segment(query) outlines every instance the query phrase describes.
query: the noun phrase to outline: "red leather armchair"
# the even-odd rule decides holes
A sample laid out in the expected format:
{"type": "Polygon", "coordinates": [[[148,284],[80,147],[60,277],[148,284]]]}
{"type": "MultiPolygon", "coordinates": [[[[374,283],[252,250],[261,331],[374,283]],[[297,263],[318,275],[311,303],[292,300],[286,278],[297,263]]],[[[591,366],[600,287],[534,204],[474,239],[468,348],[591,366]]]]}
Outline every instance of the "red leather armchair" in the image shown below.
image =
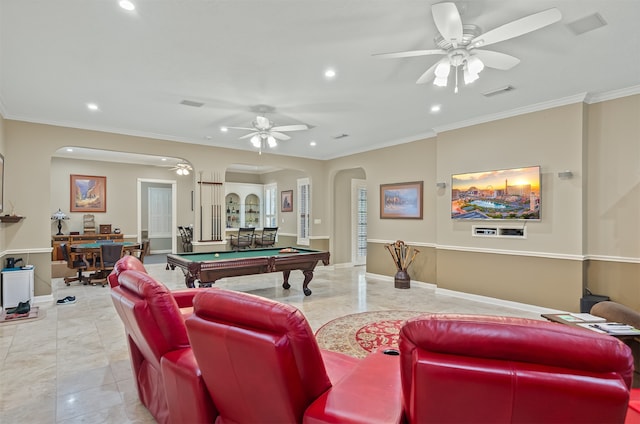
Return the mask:
{"type": "Polygon", "coordinates": [[[404,407],[409,423],[432,422],[447,423],[480,422],[503,423],[525,422],[564,423],[570,422],[591,423],[622,423],[625,418],[633,369],[633,359],[629,348],[617,339],[580,329],[548,322],[515,318],[461,315],[424,315],[407,321],[400,333],[401,370],[404,407]]]}
{"type": "Polygon", "coordinates": [[[113,288],[119,285],[118,278],[119,274],[127,270],[135,270],[140,271],[146,273],[146,269],[141,261],[136,257],[131,255],[127,255],[118,260],[115,265],[111,273],[107,277],[110,287],[113,288]]]}
{"type": "MultiPolygon", "coordinates": [[[[111,296],[116,310],[123,322],[129,347],[132,369],[140,400],[159,423],[193,423],[214,422],[217,412],[205,388],[198,365],[193,354],[185,328],[184,317],[174,296],[165,286],[138,269],[123,269],[127,267],[139,268],[133,257],[125,257],[116,266],[114,270],[119,284],[111,288],[111,296]]],[[[189,293],[192,299],[198,289],[181,290],[182,303],[185,303],[189,293]]]]}
{"type": "Polygon", "coordinates": [[[194,313],[186,321],[187,330],[206,385],[219,412],[217,424],[228,423],[317,423],[321,422],[348,423],[401,422],[402,414],[398,357],[376,353],[363,360],[319,349],[314,336],[306,320],[300,311],[292,306],[249,294],[214,288],[201,291],[194,299],[194,313]]]}

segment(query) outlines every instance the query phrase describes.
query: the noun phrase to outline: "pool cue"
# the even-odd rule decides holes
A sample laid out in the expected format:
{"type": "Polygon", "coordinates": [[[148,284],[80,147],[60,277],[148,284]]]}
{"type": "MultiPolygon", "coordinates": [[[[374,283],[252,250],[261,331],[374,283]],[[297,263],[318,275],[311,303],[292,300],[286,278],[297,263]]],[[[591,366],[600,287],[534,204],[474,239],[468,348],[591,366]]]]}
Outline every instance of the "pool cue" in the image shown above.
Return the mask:
{"type": "MultiPolygon", "coordinates": [[[[215,213],[213,210],[213,182],[212,180],[211,183],[211,190],[209,190],[211,195],[211,240],[214,240],[214,236],[213,234],[215,230],[214,225],[215,227],[214,221],[215,217],[215,213]]],[[[211,179],[213,180],[213,174],[211,174],[211,179]]]]}
{"type": "Polygon", "coordinates": [[[200,175],[199,188],[199,196],[200,216],[200,239],[202,242],[203,238],[203,210],[202,189],[202,171],[200,171],[200,175]]]}

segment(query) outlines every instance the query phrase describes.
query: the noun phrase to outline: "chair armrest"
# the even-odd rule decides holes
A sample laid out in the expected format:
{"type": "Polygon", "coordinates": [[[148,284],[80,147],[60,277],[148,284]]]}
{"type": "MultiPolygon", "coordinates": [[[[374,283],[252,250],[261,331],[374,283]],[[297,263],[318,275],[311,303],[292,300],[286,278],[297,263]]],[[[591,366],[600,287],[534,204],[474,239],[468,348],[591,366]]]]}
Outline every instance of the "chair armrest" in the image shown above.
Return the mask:
{"type": "Polygon", "coordinates": [[[171,293],[175,299],[177,303],[179,308],[189,308],[193,306],[193,298],[197,293],[201,291],[200,289],[183,289],[181,290],[175,290],[171,291],[171,293]]]}
{"type": "Polygon", "coordinates": [[[164,384],[171,422],[182,423],[213,423],[217,415],[217,411],[210,397],[191,348],[185,348],[169,352],[161,358],[162,379],[164,384]]]}
{"type": "Polygon", "coordinates": [[[340,380],[313,402],[305,412],[302,423],[308,424],[331,423],[351,424],[360,423],[364,424],[377,423],[400,423],[404,421],[402,402],[400,369],[399,356],[386,355],[380,350],[369,355],[363,359],[354,367],[353,371],[340,380]]]}

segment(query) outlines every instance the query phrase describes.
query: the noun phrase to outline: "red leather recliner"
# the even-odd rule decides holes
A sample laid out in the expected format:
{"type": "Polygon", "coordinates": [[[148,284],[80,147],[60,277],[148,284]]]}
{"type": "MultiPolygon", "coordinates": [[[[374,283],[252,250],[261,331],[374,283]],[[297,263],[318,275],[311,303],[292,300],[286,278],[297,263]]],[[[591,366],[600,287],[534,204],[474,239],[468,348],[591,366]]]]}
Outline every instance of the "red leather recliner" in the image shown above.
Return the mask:
{"type": "Polygon", "coordinates": [[[504,423],[526,422],[549,423],[622,423],[625,419],[633,370],[633,359],[630,349],[617,339],[578,328],[542,321],[503,317],[460,315],[425,315],[407,320],[400,332],[401,372],[404,407],[409,423],[429,422],[448,423],[479,422],[504,423]]]}
{"type": "Polygon", "coordinates": [[[375,353],[363,360],[319,349],[312,331],[302,313],[293,306],[249,294],[221,289],[204,289],[194,297],[194,313],[186,321],[189,337],[207,387],[220,414],[216,423],[301,423],[317,423],[321,422],[348,423],[401,422],[402,414],[398,357],[375,353]]]}
{"type": "MultiPolygon", "coordinates": [[[[208,394],[197,363],[191,348],[184,323],[184,317],[174,296],[166,287],[142,271],[133,269],[123,270],[126,264],[122,263],[114,269],[118,276],[118,284],[110,290],[114,305],[124,324],[129,347],[132,367],[139,398],[159,423],[197,423],[214,422],[217,412],[208,394]]],[[[192,299],[199,289],[182,290],[181,296],[184,302],[189,292],[192,299]]],[[[131,259],[126,259],[127,263],[132,266],[131,259]]]]}
{"type": "Polygon", "coordinates": [[[130,255],[126,255],[116,262],[113,270],[107,277],[110,287],[113,288],[119,285],[118,278],[119,274],[124,271],[129,270],[137,270],[146,273],[146,269],[143,264],[139,259],[134,256],[130,255]]]}

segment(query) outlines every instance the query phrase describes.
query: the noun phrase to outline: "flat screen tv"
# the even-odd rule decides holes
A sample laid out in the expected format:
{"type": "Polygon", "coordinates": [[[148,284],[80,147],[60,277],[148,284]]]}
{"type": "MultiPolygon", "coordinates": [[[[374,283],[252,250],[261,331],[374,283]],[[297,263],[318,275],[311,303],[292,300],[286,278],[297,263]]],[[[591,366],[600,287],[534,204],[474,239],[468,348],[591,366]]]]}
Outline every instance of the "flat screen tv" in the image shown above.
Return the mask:
{"type": "Polygon", "coordinates": [[[540,220],[541,193],[540,189],[541,175],[540,165],[520,168],[505,169],[452,175],[451,192],[451,219],[494,220],[540,220]]]}

